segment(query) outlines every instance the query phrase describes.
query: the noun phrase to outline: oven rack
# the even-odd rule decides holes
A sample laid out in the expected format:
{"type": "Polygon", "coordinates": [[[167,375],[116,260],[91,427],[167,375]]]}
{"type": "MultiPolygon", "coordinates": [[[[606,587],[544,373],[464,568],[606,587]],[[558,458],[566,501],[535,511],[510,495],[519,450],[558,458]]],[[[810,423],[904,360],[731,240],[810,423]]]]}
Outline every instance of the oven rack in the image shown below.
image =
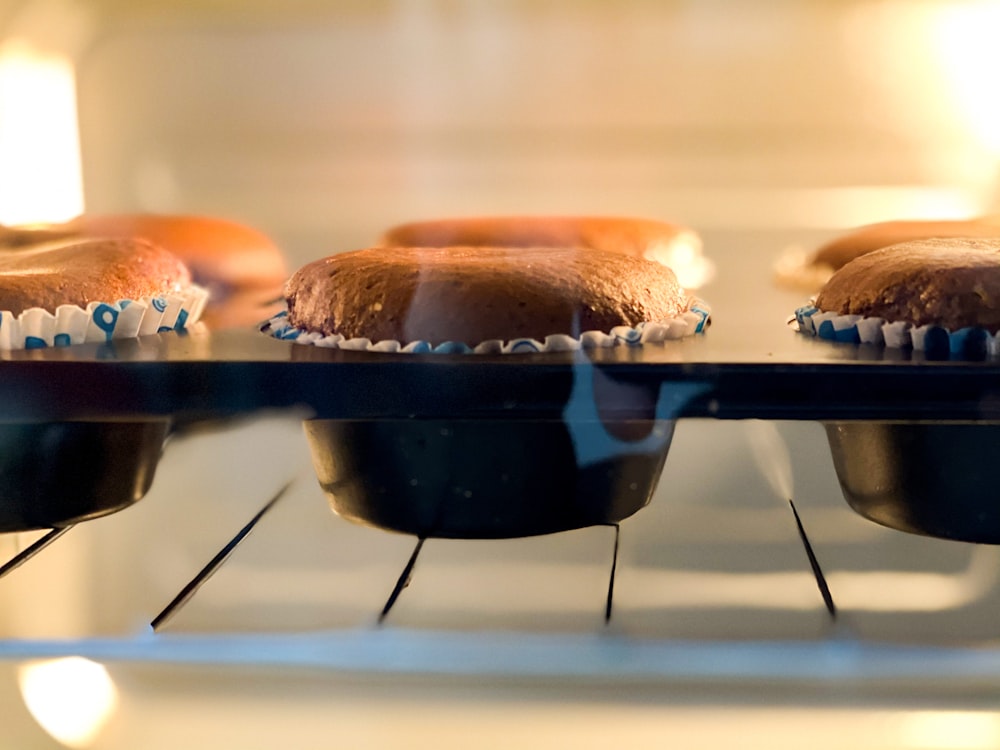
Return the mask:
{"type": "Polygon", "coordinates": [[[626,674],[631,682],[722,683],[729,685],[759,685],[762,679],[777,685],[802,685],[891,687],[896,691],[995,688],[1000,672],[1000,649],[986,647],[940,647],[864,642],[834,635],[822,641],[702,641],[691,639],[644,639],[613,633],[587,634],[575,633],[541,634],[522,632],[460,632],[393,627],[290,634],[142,634],[127,638],[0,641],[0,660],[50,659],[76,655],[102,662],[126,662],[243,668],[248,667],[334,670],[347,673],[485,678],[619,680],[626,674]]]}

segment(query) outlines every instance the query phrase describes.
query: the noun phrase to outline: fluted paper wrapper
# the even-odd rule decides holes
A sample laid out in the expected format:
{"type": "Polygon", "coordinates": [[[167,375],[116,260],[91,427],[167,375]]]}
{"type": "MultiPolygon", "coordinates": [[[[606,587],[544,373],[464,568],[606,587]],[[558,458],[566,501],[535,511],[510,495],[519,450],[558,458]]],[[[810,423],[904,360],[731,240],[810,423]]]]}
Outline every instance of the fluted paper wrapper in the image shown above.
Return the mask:
{"type": "Polygon", "coordinates": [[[207,290],[193,285],[185,289],[169,295],[111,302],[92,301],[84,308],[74,305],[60,305],[54,312],[40,308],[30,308],[17,315],[7,311],[0,311],[0,350],[9,350],[59,347],[91,342],[106,342],[114,339],[131,338],[172,330],[182,330],[196,323],[202,312],[208,297],[207,290]]]}
{"type": "Polygon", "coordinates": [[[881,318],[825,312],[810,304],[795,310],[795,320],[801,333],[832,341],[878,345],[885,347],[946,354],[954,358],[993,358],[1000,355],[1000,338],[981,327],[967,327],[954,330],[931,324],[918,326],[904,321],[889,321],[881,318]]]}
{"type": "Polygon", "coordinates": [[[339,334],[327,335],[294,327],[287,321],[287,313],[283,312],[260,325],[260,332],[278,339],[293,341],[300,344],[339,349],[391,353],[498,354],[539,353],[628,345],[633,346],[649,343],[658,343],[700,333],[705,329],[710,316],[710,308],[704,301],[697,300],[675,320],[641,323],[635,327],[618,326],[607,332],[587,331],[576,337],[564,334],[551,334],[540,340],[532,338],[518,338],[505,341],[497,339],[471,344],[449,341],[434,345],[426,341],[399,342],[394,340],[372,341],[366,338],[349,339],[339,334]]]}

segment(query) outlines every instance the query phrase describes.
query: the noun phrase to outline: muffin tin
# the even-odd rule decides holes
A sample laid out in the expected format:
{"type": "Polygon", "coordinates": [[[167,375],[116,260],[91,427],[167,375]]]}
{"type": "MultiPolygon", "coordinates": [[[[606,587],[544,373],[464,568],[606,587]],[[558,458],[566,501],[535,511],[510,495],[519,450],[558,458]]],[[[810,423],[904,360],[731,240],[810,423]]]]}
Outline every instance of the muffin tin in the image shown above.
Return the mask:
{"type": "Polygon", "coordinates": [[[1000,457],[1000,423],[892,421],[888,422],[838,422],[825,424],[835,468],[845,499],[857,513],[881,525],[918,534],[961,541],[1000,544],[1000,505],[993,473],[1000,457]]]}
{"type": "Polygon", "coordinates": [[[834,459],[849,504],[868,518],[907,531],[978,542],[999,542],[998,523],[986,519],[994,504],[986,482],[970,471],[971,465],[990,466],[1000,413],[1000,363],[925,360],[916,353],[818,341],[778,327],[770,338],[750,337],[736,328],[717,325],[705,336],[641,347],[539,355],[387,355],[320,349],[267,338],[253,331],[194,332],[52,350],[8,353],[0,370],[5,420],[29,423],[176,419],[186,424],[264,410],[296,410],[306,421],[319,479],[337,511],[356,520],[416,535],[479,537],[516,536],[621,520],[647,503],[669,447],[674,419],[689,417],[816,420],[828,423],[834,459]],[[959,439],[980,457],[969,465],[962,450],[941,452],[959,439]],[[580,460],[579,447],[596,441],[605,447],[580,460]],[[490,462],[495,459],[521,472],[516,480],[490,462]],[[865,481],[879,477],[894,477],[874,490],[865,481]],[[494,491],[506,482],[516,491],[494,491]],[[471,521],[461,515],[478,508],[471,521]]]}
{"type": "Polygon", "coordinates": [[[661,473],[673,433],[672,420],[607,424],[595,420],[573,425],[554,420],[487,419],[483,420],[311,420],[304,422],[318,479],[334,511],[345,518],[383,529],[426,537],[465,538],[502,538],[538,535],[596,525],[617,523],[648,504],[661,473]],[[599,442],[624,427],[646,433],[643,438],[614,440],[620,450],[610,450],[586,464],[578,460],[577,441],[599,442]]]}
{"type": "Polygon", "coordinates": [[[140,500],[151,486],[169,427],[167,419],[134,419],[117,421],[82,421],[0,423],[0,533],[66,526],[120,510],[140,500]]]}

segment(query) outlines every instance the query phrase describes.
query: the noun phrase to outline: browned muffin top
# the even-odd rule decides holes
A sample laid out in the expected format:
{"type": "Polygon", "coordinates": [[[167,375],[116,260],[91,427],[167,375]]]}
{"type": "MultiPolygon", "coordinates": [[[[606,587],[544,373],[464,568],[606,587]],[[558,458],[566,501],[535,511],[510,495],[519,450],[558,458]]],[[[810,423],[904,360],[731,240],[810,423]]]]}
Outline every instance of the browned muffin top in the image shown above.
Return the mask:
{"type": "Polygon", "coordinates": [[[935,238],[902,243],[873,251],[850,262],[832,276],[816,299],[816,307],[823,311],[883,318],[889,321],[904,321],[917,325],[936,324],[953,330],[968,326],[981,326],[995,333],[1000,327],[1000,238],[935,238]]]}
{"type": "Polygon", "coordinates": [[[276,297],[287,276],[284,261],[279,249],[266,235],[251,227],[224,219],[194,215],[126,214],[83,214],[63,223],[16,226],[0,226],[0,250],[62,240],[105,238],[143,239],[165,248],[184,261],[198,284],[224,292],[260,289],[276,297]]]}
{"type": "Polygon", "coordinates": [[[276,311],[287,272],[283,256],[278,248],[266,235],[251,227],[224,219],[194,215],[127,214],[84,214],[64,223],[15,226],[0,226],[0,251],[60,240],[104,238],[141,238],[164,248],[180,258],[191,272],[194,282],[208,290],[211,296],[200,320],[214,329],[255,323],[276,311]]]}
{"type": "Polygon", "coordinates": [[[874,250],[909,241],[930,238],[979,237],[1000,237],[1000,217],[988,217],[966,220],[905,220],[889,221],[866,225],[833,239],[817,249],[810,260],[813,265],[826,267],[836,270],[852,260],[874,250]]]}
{"type": "Polygon", "coordinates": [[[435,345],[451,340],[473,346],[485,340],[523,338],[541,339],[550,334],[578,335],[587,330],[607,331],[616,326],[674,319],[689,308],[689,298],[680,288],[672,271],[664,266],[616,252],[589,249],[465,247],[435,248],[370,248],[331,256],[304,266],[285,284],[289,323],[299,328],[353,338],[407,342],[422,340],[435,345]]]}
{"type": "Polygon", "coordinates": [[[384,246],[415,247],[478,246],[503,247],[556,247],[591,248],[616,251],[656,260],[664,254],[665,249],[675,244],[700,245],[698,235],[692,230],[677,224],[643,218],[591,216],[486,216],[422,221],[398,225],[388,230],[379,243],[384,246]]]}
{"type": "Polygon", "coordinates": [[[143,240],[105,239],[70,240],[30,246],[16,250],[0,251],[0,310],[8,310],[16,315],[29,308],[37,307],[52,311],[61,304],[84,306],[94,301],[114,302],[127,299],[132,300],[177,292],[191,283],[190,273],[182,261],[168,251],[143,240]]]}

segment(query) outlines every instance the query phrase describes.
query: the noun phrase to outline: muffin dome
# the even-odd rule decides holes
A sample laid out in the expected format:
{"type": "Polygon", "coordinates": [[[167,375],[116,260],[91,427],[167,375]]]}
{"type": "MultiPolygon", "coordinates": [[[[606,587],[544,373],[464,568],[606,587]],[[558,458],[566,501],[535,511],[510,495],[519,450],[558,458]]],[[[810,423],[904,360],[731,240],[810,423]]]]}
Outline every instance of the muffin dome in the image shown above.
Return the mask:
{"type": "Polygon", "coordinates": [[[916,326],[935,325],[954,330],[976,325],[995,333],[1000,329],[1000,238],[936,238],[902,243],[871,252],[852,261],[832,276],[818,296],[815,305],[821,311],[911,323],[916,326]]]}
{"type": "Polygon", "coordinates": [[[473,345],[486,340],[521,338],[541,339],[552,334],[578,335],[586,330],[610,331],[613,327],[672,320],[688,310],[692,302],[668,267],[617,252],[593,249],[464,247],[434,248],[371,248],[335,255],[304,266],[285,284],[289,324],[310,331],[372,340],[427,341],[433,344],[454,341],[473,345]]]}
{"type": "Polygon", "coordinates": [[[851,261],[875,250],[902,243],[933,238],[988,237],[1000,238],[1000,218],[994,216],[963,220],[903,220],[889,221],[866,225],[835,238],[818,248],[812,258],[812,265],[838,270],[851,261]]]}

